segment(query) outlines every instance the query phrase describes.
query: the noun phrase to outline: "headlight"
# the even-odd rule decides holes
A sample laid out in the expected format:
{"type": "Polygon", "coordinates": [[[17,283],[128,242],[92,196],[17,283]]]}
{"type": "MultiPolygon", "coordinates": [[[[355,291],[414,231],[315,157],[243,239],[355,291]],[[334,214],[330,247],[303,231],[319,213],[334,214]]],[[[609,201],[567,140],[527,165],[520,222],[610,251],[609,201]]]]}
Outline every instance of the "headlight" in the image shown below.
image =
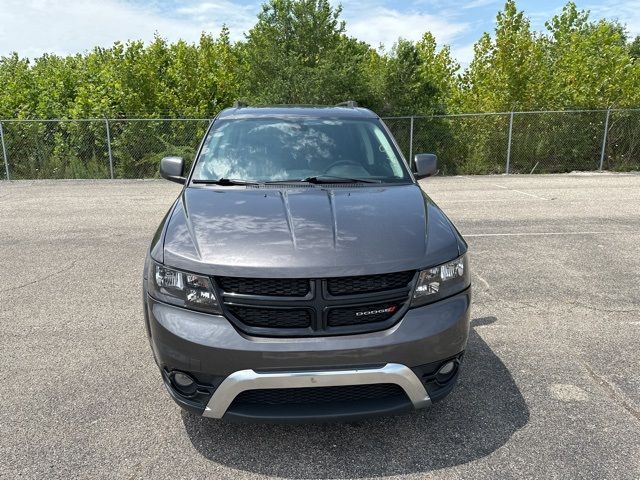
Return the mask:
{"type": "Polygon", "coordinates": [[[467,288],[470,284],[470,276],[467,257],[466,254],[457,259],[439,266],[431,268],[421,271],[414,291],[411,306],[413,307],[422,305],[442,299],[460,292],[467,288]]]}
{"type": "Polygon", "coordinates": [[[222,313],[209,277],[180,271],[156,263],[151,261],[148,281],[152,296],[164,302],[183,307],[218,314],[222,313]]]}

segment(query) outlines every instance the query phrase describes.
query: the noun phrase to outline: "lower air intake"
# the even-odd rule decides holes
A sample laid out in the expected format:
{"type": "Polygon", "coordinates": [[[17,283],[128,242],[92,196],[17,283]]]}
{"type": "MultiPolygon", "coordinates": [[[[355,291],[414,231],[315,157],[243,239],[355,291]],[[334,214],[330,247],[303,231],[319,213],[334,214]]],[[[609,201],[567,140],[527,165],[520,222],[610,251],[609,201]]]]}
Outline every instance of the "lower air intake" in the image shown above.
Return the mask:
{"type": "Polygon", "coordinates": [[[302,388],[247,390],[237,396],[233,403],[235,405],[283,405],[306,404],[317,404],[337,402],[351,402],[399,397],[406,397],[404,390],[396,384],[371,384],[367,385],[360,385],[302,388]]]}

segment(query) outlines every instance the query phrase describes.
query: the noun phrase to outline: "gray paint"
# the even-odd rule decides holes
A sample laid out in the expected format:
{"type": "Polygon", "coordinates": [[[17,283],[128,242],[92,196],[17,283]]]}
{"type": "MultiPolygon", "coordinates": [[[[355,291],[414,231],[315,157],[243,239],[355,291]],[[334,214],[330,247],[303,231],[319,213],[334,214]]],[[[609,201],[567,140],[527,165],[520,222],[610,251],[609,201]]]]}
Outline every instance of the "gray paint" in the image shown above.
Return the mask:
{"type": "Polygon", "coordinates": [[[429,197],[415,184],[388,186],[323,188],[319,187],[277,188],[215,187],[186,187],[175,205],[170,219],[163,222],[152,244],[152,256],[168,265],[190,271],[213,275],[268,277],[280,276],[297,277],[318,277],[383,273],[428,267],[451,260],[466,250],[466,245],[448,219],[429,197]],[[164,248],[161,256],[159,244],[162,235],[164,248]]]}
{"type": "Polygon", "coordinates": [[[203,372],[209,375],[226,376],[243,369],[321,368],[336,366],[359,366],[390,363],[397,363],[411,367],[433,362],[455,355],[465,349],[469,330],[469,309],[471,294],[468,290],[451,298],[422,307],[409,310],[401,321],[387,330],[363,334],[330,337],[284,338],[251,337],[237,331],[225,317],[191,311],[161,303],[147,296],[146,306],[154,353],[159,364],[196,373],[203,372]]]}

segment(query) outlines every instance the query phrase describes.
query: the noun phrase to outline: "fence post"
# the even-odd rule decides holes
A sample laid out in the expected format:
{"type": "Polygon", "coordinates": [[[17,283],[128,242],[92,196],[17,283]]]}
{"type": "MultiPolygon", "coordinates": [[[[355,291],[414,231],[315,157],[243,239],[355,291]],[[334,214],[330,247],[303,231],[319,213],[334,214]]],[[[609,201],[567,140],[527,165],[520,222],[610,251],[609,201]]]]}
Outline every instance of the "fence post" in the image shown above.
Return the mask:
{"type": "Polygon", "coordinates": [[[608,134],[608,129],[609,119],[611,110],[610,107],[607,111],[605,120],[604,133],[601,151],[600,162],[599,167],[599,171],[602,171],[604,162],[605,152],[608,134]]]}
{"type": "Polygon", "coordinates": [[[508,133],[508,141],[507,154],[505,170],[505,174],[509,174],[510,166],[511,149],[512,141],[512,131],[513,125],[514,113],[513,110],[510,114],[509,126],[508,133]]]}
{"type": "Polygon", "coordinates": [[[111,146],[110,131],[109,126],[109,122],[107,118],[105,118],[106,134],[108,153],[109,160],[110,174],[110,178],[114,180],[113,160],[111,146]]]}
{"type": "Polygon", "coordinates": [[[2,147],[4,162],[6,176],[6,180],[9,181],[10,179],[7,152],[4,137],[4,133],[3,129],[2,122],[0,122],[0,142],[2,147]]]}
{"type": "Polygon", "coordinates": [[[409,146],[409,162],[410,168],[413,168],[413,145],[414,123],[414,116],[410,116],[410,125],[409,146]]]}

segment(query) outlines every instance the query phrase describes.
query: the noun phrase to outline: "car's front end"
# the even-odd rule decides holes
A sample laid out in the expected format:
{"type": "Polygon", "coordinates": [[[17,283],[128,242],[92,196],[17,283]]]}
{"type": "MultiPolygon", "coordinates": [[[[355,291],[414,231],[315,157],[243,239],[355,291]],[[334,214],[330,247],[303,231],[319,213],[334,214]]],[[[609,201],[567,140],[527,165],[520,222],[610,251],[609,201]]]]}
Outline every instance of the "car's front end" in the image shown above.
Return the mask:
{"type": "MultiPolygon", "coordinates": [[[[147,331],[155,358],[169,393],[179,405],[201,416],[234,420],[292,421],[346,419],[410,411],[446,397],[456,383],[469,329],[470,279],[466,244],[448,219],[409,176],[397,181],[314,183],[300,181],[254,182],[244,185],[188,183],[159,228],[148,253],[144,276],[144,308],[147,331]]],[[[335,127],[337,120],[331,119],[321,124],[335,127]]]]}

